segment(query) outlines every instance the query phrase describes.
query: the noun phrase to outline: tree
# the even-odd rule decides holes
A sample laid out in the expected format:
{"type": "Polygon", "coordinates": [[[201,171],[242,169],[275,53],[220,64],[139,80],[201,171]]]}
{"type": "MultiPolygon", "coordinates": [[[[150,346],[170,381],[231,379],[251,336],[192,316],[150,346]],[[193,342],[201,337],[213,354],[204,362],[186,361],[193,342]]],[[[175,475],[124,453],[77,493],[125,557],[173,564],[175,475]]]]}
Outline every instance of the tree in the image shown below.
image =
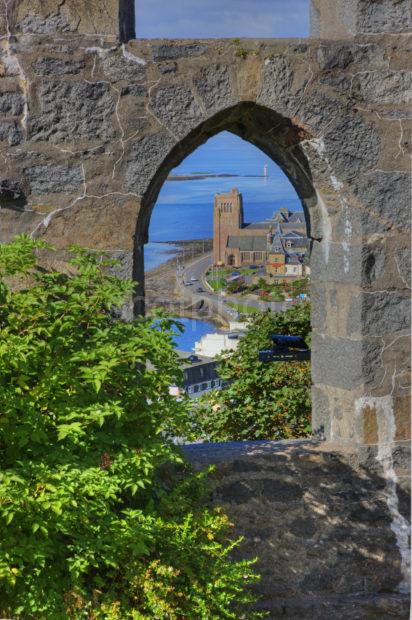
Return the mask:
{"type": "Polygon", "coordinates": [[[223,390],[213,392],[203,398],[196,410],[197,436],[214,441],[267,439],[275,440],[306,437],[310,434],[310,413],[311,409],[310,390],[311,385],[310,366],[309,362],[285,362],[263,363],[258,360],[258,351],[271,346],[270,336],[274,333],[300,335],[310,344],[310,305],[305,303],[289,310],[285,313],[266,312],[255,316],[244,337],[240,340],[239,348],[220,360],[219,373],[222,379],[228,382],[228,386],[223,390]]]}
{"type": "Polygon", "coordinates": [[[2,616],[30,619],[182,619],[239,618],[244,604],[252,600],[244,585],[255,579],[249,562],[232,562],[228,555],[235,544],[228,539],[229,522],[223,513],[206,511],[199,500],[205,475],[191,476],[182,456],[169,439],[174,433],[183,433],[187,420],[187,408],[169,395],[169,386],[182,378],[173,344],[173,322],[162,320],[158,329],[152,321],[144,318],[128,323],[115,319],[113,310],[132,294],[133,283],[119,280],[110,273],[111,261],[83,250],[73,250],[67,274],[48,272],[40,265],[45,243],[19,236],[12,244],[0,246],[0,535],[2,543],[0,555],[0,611],[2,616]]]}

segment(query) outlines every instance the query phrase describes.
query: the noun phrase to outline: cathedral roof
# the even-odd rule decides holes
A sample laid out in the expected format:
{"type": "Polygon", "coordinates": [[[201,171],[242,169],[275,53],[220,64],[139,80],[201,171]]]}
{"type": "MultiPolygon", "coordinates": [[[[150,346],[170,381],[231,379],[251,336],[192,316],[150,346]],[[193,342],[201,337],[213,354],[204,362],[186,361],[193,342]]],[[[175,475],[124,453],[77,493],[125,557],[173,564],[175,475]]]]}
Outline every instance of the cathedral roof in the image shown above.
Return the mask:
{"type": "Polygon", "coordinates": [[[232,235],[228,237],[227,248],[235,248],[241,251],[266,251],[267,247],[267,240],[266,236],[253,235],[249,236],[240,236],[232,235]]]}
{"type": "Polygon", "coordinates": [[[265,221],[261,222],[251,223],[244,224],[242,228],[244,229],[253,230],[263,230],[268,231],[271,225],[271,221],[265,221]]]}

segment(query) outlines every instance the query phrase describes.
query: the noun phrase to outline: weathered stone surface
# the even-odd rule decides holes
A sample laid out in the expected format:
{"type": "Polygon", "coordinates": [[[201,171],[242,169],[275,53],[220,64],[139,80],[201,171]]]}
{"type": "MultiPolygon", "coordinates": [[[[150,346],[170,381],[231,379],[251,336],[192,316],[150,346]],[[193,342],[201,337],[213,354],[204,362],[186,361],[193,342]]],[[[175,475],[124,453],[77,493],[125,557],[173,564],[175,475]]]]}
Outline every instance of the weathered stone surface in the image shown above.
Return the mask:
{"type": "Polygon", "coordinates": [[[147,86],[144,84],[130,84],[122,88],[121,93],[122,96],[126,96],[129,95],[135,97],[144,97],[147,95],[148,91],[147,86]]]}
{"type": "Polygon", "coordinates": [[[28,211],[23,209],[19,212],[19,218],[16,217],[16,209],[13,207],[7,209],[8,205],[3,206],[3,202],[1,199],[0,204],[0,243],[7,243],[15,236],[19,234],[29,234],[33,232],[38,224],[44,216],[43,216],[32,211],[28,211]]]}
{"type": "Polygon", "coordinates": [[[126,56],[123,49],[123,54],[116,53],[114,54],[105,55],[102,64],[105,77],[109,77],[114,81],[119,81],[123,80],[132,81],[140,81],[144,80],[146,71],[144,61],[138,57],[135,57],[130,51],[126,56]]]}
{"type": "Polygon", "coordinates": [[[401,469],[405,471],[408,471],[410,467],[411,457],[411,445],[409,441],[402,441],[394,444],[392,452],[392,457],[393,465],[395,469],[401,469]]]}
{"type": "MultiPolygon", "coordinates": [[[[411,439],[411,394],[407,393],[406,395],[395,397],[394,402],[395,422],[396,430],[395,441],[407,441],[411,439]]],[[[409,468],[409,464],[407,463],[405,468],[409,468]]]]}
{"type": "Polygon", "coordinates": [[[65,192],[70,193],[79,192],[84,181],[81,167],[77,166],[73,167],[69,167],[64,165],[38,165],[24,170],[25,176],[29,183],[30,187],[32,193],[42,195],[50,193],[60,193],[64,187],[65,192]]]}
{"type": "Polygon", "coordinates": [[[348,92],[351,86],[351,81],[348,76],[343,75],[327,74],[320,79],[320,83],[324,85],[328,86],[332,89],[340,93],[344,94],[348,92]]]}
{"type": "Polygon", "coordinates": [[[70,82],[60,81],[45,81],[38,87],[38,95],[41,107],[41,113],[30,118],[29,123],[29,131],[32,141],[40,141],[47,140],[53,143],[71,141],[78,138],[106,140],[113,139],[116,134],[115,124],[112,117],[115,110],[115,102],[112,96],[109,85],[101,82],[89,83],[74,81],[70,82]]]}
{"type": "Polygon", "coordinates": [[[106,251],[117,251],[121,243],[129,253],[133,248],[133,238],[135,231],[135,222],[139,204],[132,196],[122,196],[121,202],[114,203],[111,196],[93,197],[86,197],[77,201],[69,208],[56,211],[47,223],[47,227],[42,225],[38,229],[38,237],[47,234],[47,239],[57,248],[64,249],[74,244],[89,248],[106,251]]]}
{"type": "Polygon", "coordinates": [[[76,31],[78,24],[75,22],[70,24],[70,19],[67,13],[58,11],[44,16],[34,14],[30,12],[21,17],[21,19],[17,18],[16,30],[24,33],[48,35],[57,33],[58,32],[71,32],[76,31]]]}
{"type": "Polygon", "coordinates": [[[16,180],[10,179],[0,179],[0,205],[8,204],[8,203],[21,200],[25,196],[20,182],[16,180]]]}
{"type": "Polygon", "coordinates": [[[194,81],[195,86],[207,108],[214,111],[218,109],[223,109],[229,107],[234,101],[234,96],[232,89],[230,75],[228,67],[223,65],[214,65],[209,68],[204,68],[195,76],[194,81]]]}
{"type": "Polygon", "coordinates": [[[151,177],[154,171],[160,167],[166,155],[168,150],[174,146],[175,142],[172,137],[163,133],[148,135],[141,139],[135,142],[130,150],[127,158],[125,179],[127,191],[131,191],[142,196],[149,186],[151,177]]]}
{"type": "Polygon", "coordinates": [[[311,320],[312,328],[320,331],[324,330],[327,311],[326,291],[324,286],[317,282],[311,282],[311,295],[312,305],[311,320]]]}
{"type": "Polygon", "coordinates": [[[411,25],[411,3],[407,0],[381,0],[373,2],[369,0],[360,0],[357,22],[359,32],[369,33],[384,32],[397,32],[407,30],[411,25]]]}
{"type": "Polygon", "coordinates": [[[47,35],[61,33],[80,33],[108,35],[118,36],[122,41],[134,37],[134,6],[130,0],[67,0],[57,3],[53,0],[18,0],[12,5],[9,17],[13,31],[41,35],[47,35]]]}
{"type": "Polygon", "coordinates": [[[314,244],[311,255],[311,273],[313,273],[318,281],[323,282],[356,283],[361,284],[362,280],[362,264],[361,260],[362,248],[361,244],[355,244],[348,240],[342,235],[342,241],[334,243],[329,242],[327,250],[320,244],[314,244]]]}
{"type": "Polygon", "coordinates": [[[410,287],[411,283],[411,247],[407,248],[401,248],[397,250],[396,257],[396,261],[399,272],[406,286],[410,287]]]}
{"type": "Polygon", "coordinates": [[[322,440],[330,436],[331,422],[331,417],[330,413],[331,409],[331,404],[325,390],[317,386],[313,386],[312,391],[312,431],[314,437],[322,440]]]}
{"type": "Polygon", "coordinates": [[[378,291],[376,292],[365,292],[361,294],[355,299],[349,312],[347,330],[350,335],[357,333],[369,336],[381,336],[387,333],[391,333],[395,334],[410,327],[410,302],[409,298],[393,292],[378,291]]]}
{"type": "Polygon", "coordinates": [[[0,121],[0,141],[7,141],[10,146],[16,146],[22,142],[23,136],[21,129],[18,123],[14,121],[0,121]]]}
{"type": "Polygon", "coordinates": [[[384,274],[385,262],[385,249],[381,244],[377,243],[369,244],[362,247],[362,283],[366,286],[371,285],[384,274]]]}
{"type": "Polygon", "coordinates": [[[281,55],[275,55],[271,58],[266,60],[264,64],[261,93],[259,97],[259,103],[272,107],[282,113],[295,113],[299,103],[298,95],[303,93],[303,88],[307,85],[307,81],[300,85],[294,87],[294,74],[293,69],[288,58],[281,55]]]}
{"type": "Polygon", "coordinates": [[[40,76],[53,76],[72,75],[80,73],[84,69],[85,65],[84,60],[76,60],[64,58],[49,58],[45,57],[37,60],[33,65],[34,72],[40,76]]]}
{"type": "MultiPolygon", "coordinates": [[[[374,378],[376,369],[379,365],[380,346],[378,342],[346,339],[314,334],[312,341],[312,375],[314,383],[328,385],[348,390],[354,389],[374,378]],[[338,365],[335,361],[340,360],[338,365]]],[[[358,315],[353,314],[353,321],[358,320],[358,315]]]]}
{"type": "Polygon", "coordinates": [[[178,84],[158,88],[152,97],[150,104],[151,109],[156,118],[177,136],[183,136],[202,120],[202,111],[195,99],[191,90],[185,86],[178,84]]]}
{"type": "Polygon", "coordinates": [[[16,91],[5,91],[0,93],[0,114],[3,114],[11,116],[18,116],[22,114],[24,109],[24,99],[21,93],[16,91]]]}
{"type": "Polygon", "coordinates": [[[152,48],[153,57],[154,61],[159,62],[157,61],[173,60],[181,58],[193,57],[201,55],[207,50],[206,46],[196,43],[181,44],[165,43],[159,45],[155,44],[152,48]]]}
{"type": "Polygon", "coordinates": [[[332,69],[346,69],[349,65],[354,64],[372,63],[376,61],[380,54],[380,50],[376,45],[370,44],[330,44],[328,45],[322,45],[318,50],[317,55],[317,59],[321,69],[331,70],[332,69]]]}
{"type": "Polygon", "coordinates": [[[349,39],[363,33],[376,33],[393,32],[397,33],[407,31],[411,25],[411,8],[409,0],[346,0],[342,2],[331,2],[327,0],[311,0],[311,34],[315,37],[322,37],[326,39],[349,39]]]}
{"type": "Polygon", "coordinates": [[[380,149],[380,138],[375,126],[371,123],[366,124],[359,118],[347,117],[335,126],[326,134],[324,139],[326,155],[334,172],[336,177],[340,180],[347,180],[356,176],[362,171],[372,168],[378,161],[380,149]]]}
{"type": "Polygon", "coordinates": [[[159,72],[164,75],[176,73],[177,69],[177,63],[175,62],[164,62],[166,63],[162,63],[159,67],[159,72]]]}
{"type": "Polygon", "coordinates": [[[409,174],[401,172],[388,172],[378,171],[363,177],[354,185],[354,193],[357,198],[357,210],[351,217],[355,227],[360,227],[364,234],[371,234],[386,231],[395,228],[410,230],[410,209],[405,209],[402,205],[410,204],[411,192],[409,174]]]}
{"type": "Polygon", "coordinates": [[[324,94],[312,93],[300,104],[298,114],[299,120],[306,125],[308,125],[314,132],[318,132],[332,123],[333,125],[333,120],[339,117],[342,112],[342,107],[340,102],[324,94]]]}
{"type": "Polygon", "coordinates": [[[412,71],[387,71],[363,71],[354,76],[352,84],[352,94],[355,99],[369,103],[388,104],[409,103],[412,99],[412,71]]]}
{"type": "Polygon", "coordinates": [[[194,445],[185,447],[185,453],[197,469],[211,463],[215,464],[213,504],[223,505],[236,526],[236,535],[245,536],[243,547],[236,552],[236,557],[258,557],[257,568],[263,577],[255,590],[262,598],[259,608],[269,610],[269,619],[283,617],[328,620],[335,617],[344,620],[393,617],[405,620],[406,602],[380,594],[395,590],[402,578],[399,552],[391,526],[392,518],[384,493],[387,483],[379,468],[369,473],[354,466],[356,459],[350,454],[339,454],[326,444],[312,442],[235,442],[231,444],[194,445]]]}

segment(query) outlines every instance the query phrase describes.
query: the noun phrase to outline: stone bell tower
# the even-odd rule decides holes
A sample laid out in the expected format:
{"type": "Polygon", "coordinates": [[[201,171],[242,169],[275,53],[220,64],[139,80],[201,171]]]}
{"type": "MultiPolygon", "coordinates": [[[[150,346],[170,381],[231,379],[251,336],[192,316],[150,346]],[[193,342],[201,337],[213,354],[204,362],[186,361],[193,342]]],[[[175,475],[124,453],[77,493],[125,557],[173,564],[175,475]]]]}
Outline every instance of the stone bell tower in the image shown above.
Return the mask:
{"type": "Polygon", "coordinates": [[[242,194],[234,187],[229,193],[221,194],[216,194],[214,200],[214,219],[213,242],[213,264],[225,263],[225,252],[227,245],[228,236],[238,234],[244,223],[243,202],[242,194]]]}

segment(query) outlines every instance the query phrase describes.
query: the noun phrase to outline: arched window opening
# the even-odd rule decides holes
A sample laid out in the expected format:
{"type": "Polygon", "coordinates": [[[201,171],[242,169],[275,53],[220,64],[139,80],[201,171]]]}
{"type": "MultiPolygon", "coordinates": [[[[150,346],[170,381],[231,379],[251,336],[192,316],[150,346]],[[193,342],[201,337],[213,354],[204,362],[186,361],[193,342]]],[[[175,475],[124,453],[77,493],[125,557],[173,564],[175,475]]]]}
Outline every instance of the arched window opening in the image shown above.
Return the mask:
{"type": "MultiPolygon", "coordinates": [[[[225,352],[242,351],[242,339],[247,338],[251,320],[269,311],[272,315],[309,307],[309,260],[310,246],[302,203],[288,177],[268,156],[255,146],[230,132],[221,131],[190,153],[175,168],[171,167],[158,195],[148,225],[148,242],[145,248],[146,309],[149,313],[160,306],[169,317],[181,319],[185,327],[183,335],[176,334],[175,341],[185,368],[184,390],[189,397],[195,399],[217,389],[225,389],[225,377],[220,377],[215,357],[225,352]]],[[[305,394],[304,416],[306,421],[293,431],[298,438],[309,432],[310,372],[308,361],[307,365],[304,388],[300,385],[300,397],[305,394]]],[[[286,359],[283,353],[281,357],[268,358],[268,363],[282,363],[283,372],[291,374],[287,380],[293,385],[293,371],[287,370],[287,364],[302,358],[286,359]]],[[[285,429],[268,428],[266,438],[283,438],[285,429]]],[[[206,427],[202,427],[207,439],[224,440],[223,436],[209,435],[206,427]]],[[[266,346],[271,346],[270,324],[266,336],[266,346]]],[[[254,363],[261,363],[260,354],[256,349],[254,363]]],[[[278,322],[274,318],[272,330],[278,330],[278,322]]],[[[302,338],[308,335],[308,320],[302,338]]],[[[237,439],[234,429],[228,439],[237,439]]],[[[251,430],[250,440],[259,437],[251,430]]],[[[298,335],[294,324],[293,335],[298,335]]],[[[229,385],[235,380],[229,377],[229,385]]],[[[274,387],[274,403],[277,397],[274,387]]]]}

